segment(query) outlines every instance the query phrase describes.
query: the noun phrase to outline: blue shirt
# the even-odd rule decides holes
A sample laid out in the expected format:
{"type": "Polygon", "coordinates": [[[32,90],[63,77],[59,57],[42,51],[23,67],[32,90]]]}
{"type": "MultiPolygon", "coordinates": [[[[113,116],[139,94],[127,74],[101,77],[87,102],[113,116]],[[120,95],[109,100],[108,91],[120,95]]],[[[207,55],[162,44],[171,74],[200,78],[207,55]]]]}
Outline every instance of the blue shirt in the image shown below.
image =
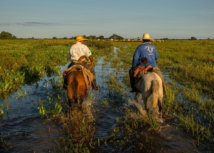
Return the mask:
{"type": "Polygon", "coordinates": [[[157,58],[158,60],[158,55],[156,47],[152,44],[148,42],[143,43],[142,45],[140,45],[137,47],[133,56],[132,66],[134,67],[137,63],[141,61],[143,57],[146,57],[148,61],[146,65],[146,66],[150,65],[154,67],[157,67],[156,62],[157,58]]]}

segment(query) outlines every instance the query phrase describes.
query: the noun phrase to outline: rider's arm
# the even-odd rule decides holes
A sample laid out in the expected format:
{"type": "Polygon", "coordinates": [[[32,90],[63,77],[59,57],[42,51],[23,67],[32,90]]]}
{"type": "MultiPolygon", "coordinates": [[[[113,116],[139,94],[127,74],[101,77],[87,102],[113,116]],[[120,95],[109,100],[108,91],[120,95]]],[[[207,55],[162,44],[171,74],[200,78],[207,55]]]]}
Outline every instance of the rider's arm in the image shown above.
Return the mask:
{"type": "Polygon", "coordinates": [[[87,46],[84,46],[84,52],[87,57],[91,56],[92,54],[90,50],[87,46]]]}
{"type": "Polygon", "coordinates": [[[90,50],[87,46],[85,46],[84,51],[85,51],[85,55],[89,58],[91,62],[90,63],[90,67],[89,67],[90,69],[93,65],[93,58],[92,54],[90,50]]]}
{"type": "Polygon", "coordinates": [[[91,55],[89,57],[90,61],[91,61],[89,69],[90,68],[93,66],[93,56],[91,55]]]}

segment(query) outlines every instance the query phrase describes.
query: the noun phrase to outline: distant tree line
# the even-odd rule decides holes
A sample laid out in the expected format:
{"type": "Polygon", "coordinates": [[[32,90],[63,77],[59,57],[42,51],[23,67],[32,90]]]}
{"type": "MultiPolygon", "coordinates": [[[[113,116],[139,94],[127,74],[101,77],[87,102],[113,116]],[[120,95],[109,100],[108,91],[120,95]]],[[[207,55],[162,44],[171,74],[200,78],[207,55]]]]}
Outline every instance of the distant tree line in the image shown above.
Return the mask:
{"type": "MultiPolygon", "coordinates": [[[[121,40],[125,39],[121,36],[116,34],[112,34],[110,37],[106,38],[102,35],[98,36],[92,35],[87,36],[85,35],[82,36],[85,38],[93,40],[94,39],[112,39],[117,40],[121,40]]],[[[2,31],[0,34],[0,39],[17,39],[17,37],[8,32],[2,31]]],[[[62,38],[52,37],[52,39],[76,39],[76,36],[74,36],[69,38],[65,37],[62,38]]],[[[197,40],[197,38],[193,36],[191,38],[187,39],[179,39],[182,40],[197,40]]],[[[171,40],[167,38],[166,38],[161,38],[161,40],[171,40]]],[[[34,37],[30,37],[32,38],[27,38],[30,39],[34,39],[34,37]]],[[[207,38],[207,40],[212,40],[209,38],[207,38]]],[[[178,39],[170,39],[172,40],[176,40],[178,39]]],[[[49,38],[43,38],[46,39],[51,39],[49,38]]],[[[22,39],[24,38],[20,38],[18,39],[22,39]]],[[[139,40],[139,37],[138,38],[139,40]]]]}
{"type": "MultiPolygon", "coordinates": [[[[102,35],[98,36],[98,37],[94,35],[87,36],[85,35],[81,35],[85,38],[90,39],[108,39],[103,37],[105,36],[102,35]]],[[[71,37],[71,39],[76,39],[76,35],[75,37],[71,37]]]]}
{"type": "MultiPolygon", "coordinates": [[[[113,34],[113,35],[107,38],[106,38],[102,35],[98,36],[92,35],[87,36],[85,35],[81,35],[85,38],[90,39],[92,40],[95,39],[114,39],[123,40],[124,38],[116,34],[113,34]]],[[[76,39],[76,36],[72,37],[70,39],[76,39]]],[[[52,39],[58,39],[56,37],[52,37],[52,39]]],[[[63,37],[63,39],[68,39],[67,37],[63,37]]]]}
{"type": "Polygon", "coordinates": [[[197,38],[195,37],[191,37],[191,40],[197,40],[197,38]]]}
{"type": "MultiPolygon", "coordinates": [[[[197,40],[197,38],[192,36],[190,39],[179,39],[182,40],[197,40]]],[[[167,38],[166,38],[161,38],[161,40],[171,40],[167,38]]],[[[178,39],[170,39],[172,40],[176,40],[178,39]]],[[[211,38],[206,38],[209,40],[211,38]]]]}
{"type": "Polygon", "coordinates": [[[0,34],[0,39],[17,39],[17,37],[8,32],[2,31],[0,34]]]}
{"type": "Polygon", "coordinates": [[[113,34],[113,35],[108,38],[110,39],[114,39],[123,40],[124,38],[116,34],[113,34]]]}

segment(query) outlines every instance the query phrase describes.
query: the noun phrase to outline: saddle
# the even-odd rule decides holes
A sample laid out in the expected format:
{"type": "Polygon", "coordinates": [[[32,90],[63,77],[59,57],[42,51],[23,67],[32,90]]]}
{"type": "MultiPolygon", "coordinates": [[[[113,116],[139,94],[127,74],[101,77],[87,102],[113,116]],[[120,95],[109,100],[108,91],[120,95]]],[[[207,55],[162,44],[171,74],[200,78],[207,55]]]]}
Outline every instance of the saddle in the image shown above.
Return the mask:
{"type": "Polygon", "coordinates": [[[136,69],[134,71],[133,77],[138,79],[142,77],[140,76],[142,76],[146,73],[153,72],[153,67],[150,65],[146,66],[145,68],[140,66],[136,67],[136,69]]]}
{"type": "Polygon", "coordinates": [[[148,66],[144,68],[144,67],[139,66],[134,70],[134,74],[133,76],[135,80],[134,83],[137,84],[137,83],[144,74],[154,72],[157,74],[158,74],[162,81],[163,91],[164,95],[166,91],[166,86],[165,81],[160,70],[161,69],[159,69],[155,67],[150,66],[152,65],[148,65],[148,66]]]}
{"type": "Polygon", "coordinates": [[[92,84],[93,78],[93,74],[88,69],[81,65],[74,65],[68,68],[62,72],[61,77],[63,77],[64,80],[68,78],[66,77],[71,73],[77,71],[82,71],[83,73],[84,78],[86,83],[87,90],[89,89],[92,84]]]}

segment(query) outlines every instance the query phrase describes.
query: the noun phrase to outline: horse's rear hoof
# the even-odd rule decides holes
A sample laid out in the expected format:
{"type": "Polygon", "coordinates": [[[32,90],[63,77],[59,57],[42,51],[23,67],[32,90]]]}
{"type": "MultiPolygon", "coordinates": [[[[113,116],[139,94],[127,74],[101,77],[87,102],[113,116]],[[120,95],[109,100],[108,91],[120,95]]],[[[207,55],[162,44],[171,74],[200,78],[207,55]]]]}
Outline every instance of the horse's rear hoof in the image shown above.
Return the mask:
{"type": "Polygon", "coordinates": [[[163,123],[164,122],[162,118],[159,118],[157,115],[156,117],[156,121],[159,123],[163,123]]]}
{"type": "Polygon", "coordinates": [[[78,107],[79,110],[82,111],[82,107],[78,107]]]}

